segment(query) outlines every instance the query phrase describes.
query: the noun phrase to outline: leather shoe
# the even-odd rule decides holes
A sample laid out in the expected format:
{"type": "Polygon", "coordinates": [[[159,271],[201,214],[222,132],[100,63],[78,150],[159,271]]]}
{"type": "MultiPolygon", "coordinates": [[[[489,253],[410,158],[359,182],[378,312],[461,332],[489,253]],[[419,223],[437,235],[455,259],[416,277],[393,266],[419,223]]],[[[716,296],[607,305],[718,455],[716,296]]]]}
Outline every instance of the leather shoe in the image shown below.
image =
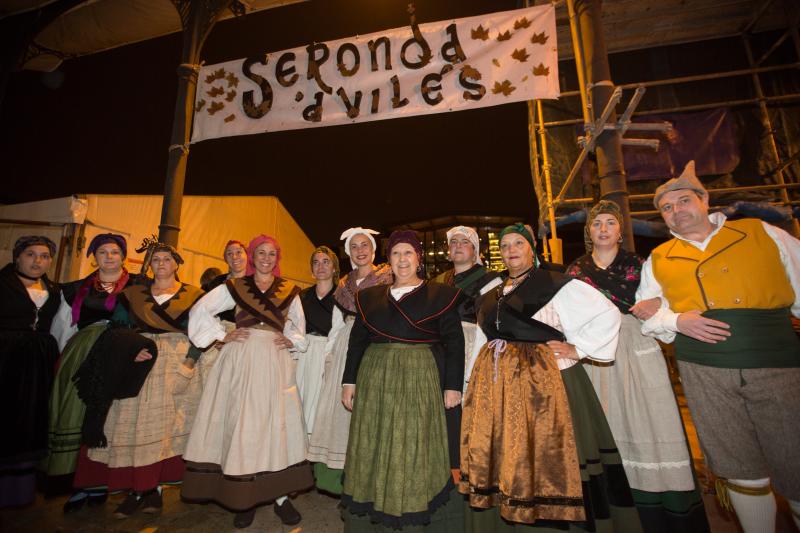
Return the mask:
{"type": "Polygon", "coordinates": [[[90,491],[89,494],[87,503],[89,507],[96,507],[104,505],[107,500],[108,496],[107,490],[100,491],[90,491]]]}
{"type": "Polygon", "coordinates": [[[254,520],[256,512],[256,507],[247,511],[243,512],[236,513],[234,519],[234,527],[238,529],[246,528],[250,526],[254,520]]]}
{"type": "Polygon", "coordinates": [[[160,513],[163,507],[163,502],[162,495],[159,489],[157,488],[143,494],[142,512],[149,514],[155,514],[160,513]]]}
{"type": "Polygon", "coordinates": [[[132,515],[140,507],[143,502],[143,497],[135,492],[130,492],[122,503],[118,506],[113,514],[114,517],[118,519],[125,519],[132,515]]]}
{"type": "Polygon", "coordinates": [[[301,515],[294,507],[289,499],[287,498],[282,505],[274,504],[274,511],[284,525],[297,525],[301,520],[301,515]]]}
{"type": "Polygon", "coordinates": [[[67,500],[63,506],[63,514],[69,514],[74,513],[82,509],[86,504],[89,498],[87,493],[80,491],[71,495],[70,499],[67,500]],[[84,493],[84,497],[79,499],[72,499],[79,495],[84,493]]]}

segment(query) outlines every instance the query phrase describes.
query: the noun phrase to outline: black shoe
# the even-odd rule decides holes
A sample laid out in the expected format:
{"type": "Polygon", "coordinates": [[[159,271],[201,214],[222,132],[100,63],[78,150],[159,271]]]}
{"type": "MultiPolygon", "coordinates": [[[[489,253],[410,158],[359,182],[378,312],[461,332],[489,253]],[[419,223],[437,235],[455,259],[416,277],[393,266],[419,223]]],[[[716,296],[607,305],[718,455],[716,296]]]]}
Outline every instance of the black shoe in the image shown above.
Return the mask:
{"type": "Polygon", "coordinates": [[[69,514],[74,513],[82,509],[89,499],[89,495],[84,491],[78,491],[73,493],[63,506],[63,514],[69,514]],[[82,494],[85,496],[79,499],[72,499],[82,494]]]}
{"type": "Polygon", "coordinates": [[[236,513],[234,519],[234,527],[238,529],[246,528],[250,526],[254,520],[256,512],[256,508],[243,512],[236,513]]]}
{"type": "Polygon", "coordinates": [[[143,494],[142,512],[149,514],[156,514],[160,513],[163,507],[163,503],[161,491],[157,488],[143,494]]]}
{"type": "Polygon", "coordinates": [[[281,520],[284,525],[295,525],[301,522],[301,515],[294,507],[289,499],[287,498],[282,505],[274,504],[274,510],[276,514],[281,520]]]}
{"type": "Polygon", "coordinates": [[[107,490],[100,491],[89,491],[88,499],[87,503],[89,507],[96,507],[104,505],[107,500],[108,496],[107,490]]]}
{"type": "Polygon", "coordinates": [[[118,519],[124,519],[129,517],[140,507],[143,502],[143,497],[135,492],[130,492],[123,502],[119,505],[113,514],[114,517],[118,519]]]}

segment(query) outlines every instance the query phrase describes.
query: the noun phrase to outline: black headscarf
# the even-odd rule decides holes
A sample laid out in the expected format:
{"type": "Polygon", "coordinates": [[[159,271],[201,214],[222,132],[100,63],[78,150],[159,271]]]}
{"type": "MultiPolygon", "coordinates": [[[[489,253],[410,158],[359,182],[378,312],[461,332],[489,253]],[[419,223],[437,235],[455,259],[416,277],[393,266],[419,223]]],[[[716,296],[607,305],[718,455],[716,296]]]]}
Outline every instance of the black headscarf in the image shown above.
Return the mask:
{"type": "Polygon", "coordinates": [[[21,255],[24,250],[31,246],[39,245],[48,247],[51,256],[55,256],[56,250],[56,245],[52,240],[45,236],[37,235],[33,235],[31,236],[22,236],[15,242],[12,253],[13,262],[16,262],[17,258],[21,255]]]}

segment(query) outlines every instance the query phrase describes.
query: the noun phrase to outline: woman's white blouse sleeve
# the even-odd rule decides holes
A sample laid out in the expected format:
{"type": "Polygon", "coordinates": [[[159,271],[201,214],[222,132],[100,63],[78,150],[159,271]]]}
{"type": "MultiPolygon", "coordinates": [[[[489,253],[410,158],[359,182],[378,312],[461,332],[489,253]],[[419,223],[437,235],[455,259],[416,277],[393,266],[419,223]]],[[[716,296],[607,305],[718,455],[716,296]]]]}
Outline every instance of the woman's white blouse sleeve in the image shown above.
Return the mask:
{"type": "Polygon", "coordinates": [[[223,341],[226,335],[225,329],[217,315],[220,313],[235,308],[235,302],[226,285],[222,284],[212,290],[202,297],[192,308],[189,315],[188,336],[194,345],[200,348],[204,348],[217,341],[223,341]]]}
{"type": "Polygon", "coordinates": [[[613,303],[593,287],[579,280],[571,280],[556,295],[552,301],[555,310],[558,315],[563,331],[568,343],[575,345],[580,358],[588,357],[598,361],[614,361],[622,315],[613,303]]]}
{"type": "Polygon", "coordinates": [[[294,344],[290,351],[295,352],[306,352],[308,345],[308,341],[305,334],[306,327],[306,323],[301,301],[299,295],[294,297],[290,305],[284,327],[283,334],[294,344]]]}
{"type": "Polygon", "coordinates": [[[66,301],[62,293],[59,307],[51,325],[50,331],[51,335],[55,338],[58,344],[59,351],[63,351],[64,348],[69,339],[78,331],[77,325],[72,325],[72,311],[71,307],[66,301]]]}

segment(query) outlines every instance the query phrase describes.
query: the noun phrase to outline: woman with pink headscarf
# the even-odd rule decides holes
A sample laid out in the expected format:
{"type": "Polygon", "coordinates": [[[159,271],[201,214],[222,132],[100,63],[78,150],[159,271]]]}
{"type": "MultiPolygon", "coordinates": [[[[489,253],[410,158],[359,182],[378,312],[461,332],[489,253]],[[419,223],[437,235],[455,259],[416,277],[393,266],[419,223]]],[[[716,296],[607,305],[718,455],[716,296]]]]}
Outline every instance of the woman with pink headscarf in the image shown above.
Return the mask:
{"type": "Polygon", "coordinates": [[[274,238],[260,234],[248,246],[248,267],[246,277],[230,279],[204,296],[191,311],[189,321],[189,337],[200,349],[218,341],[224,344],[206,384],[184,458],[187,462],[182,493],[184,499],[195,501],[214,501],[237,513],[233,524],[238,528],[248,527],[253,521],[257,506],[275,500],[275,511],[285,525],[297,524],[302,519],[285,495],[314,485],[311,470],[305,459],[307,446],[302,407],[295,380],[294,365],[290,351],[306,351],[305,320],[297,286],[279,276],[280,247],[274,238]],[[236,329],[227,333],[216,315],[231,308],[235,310],[236,329]]]}

